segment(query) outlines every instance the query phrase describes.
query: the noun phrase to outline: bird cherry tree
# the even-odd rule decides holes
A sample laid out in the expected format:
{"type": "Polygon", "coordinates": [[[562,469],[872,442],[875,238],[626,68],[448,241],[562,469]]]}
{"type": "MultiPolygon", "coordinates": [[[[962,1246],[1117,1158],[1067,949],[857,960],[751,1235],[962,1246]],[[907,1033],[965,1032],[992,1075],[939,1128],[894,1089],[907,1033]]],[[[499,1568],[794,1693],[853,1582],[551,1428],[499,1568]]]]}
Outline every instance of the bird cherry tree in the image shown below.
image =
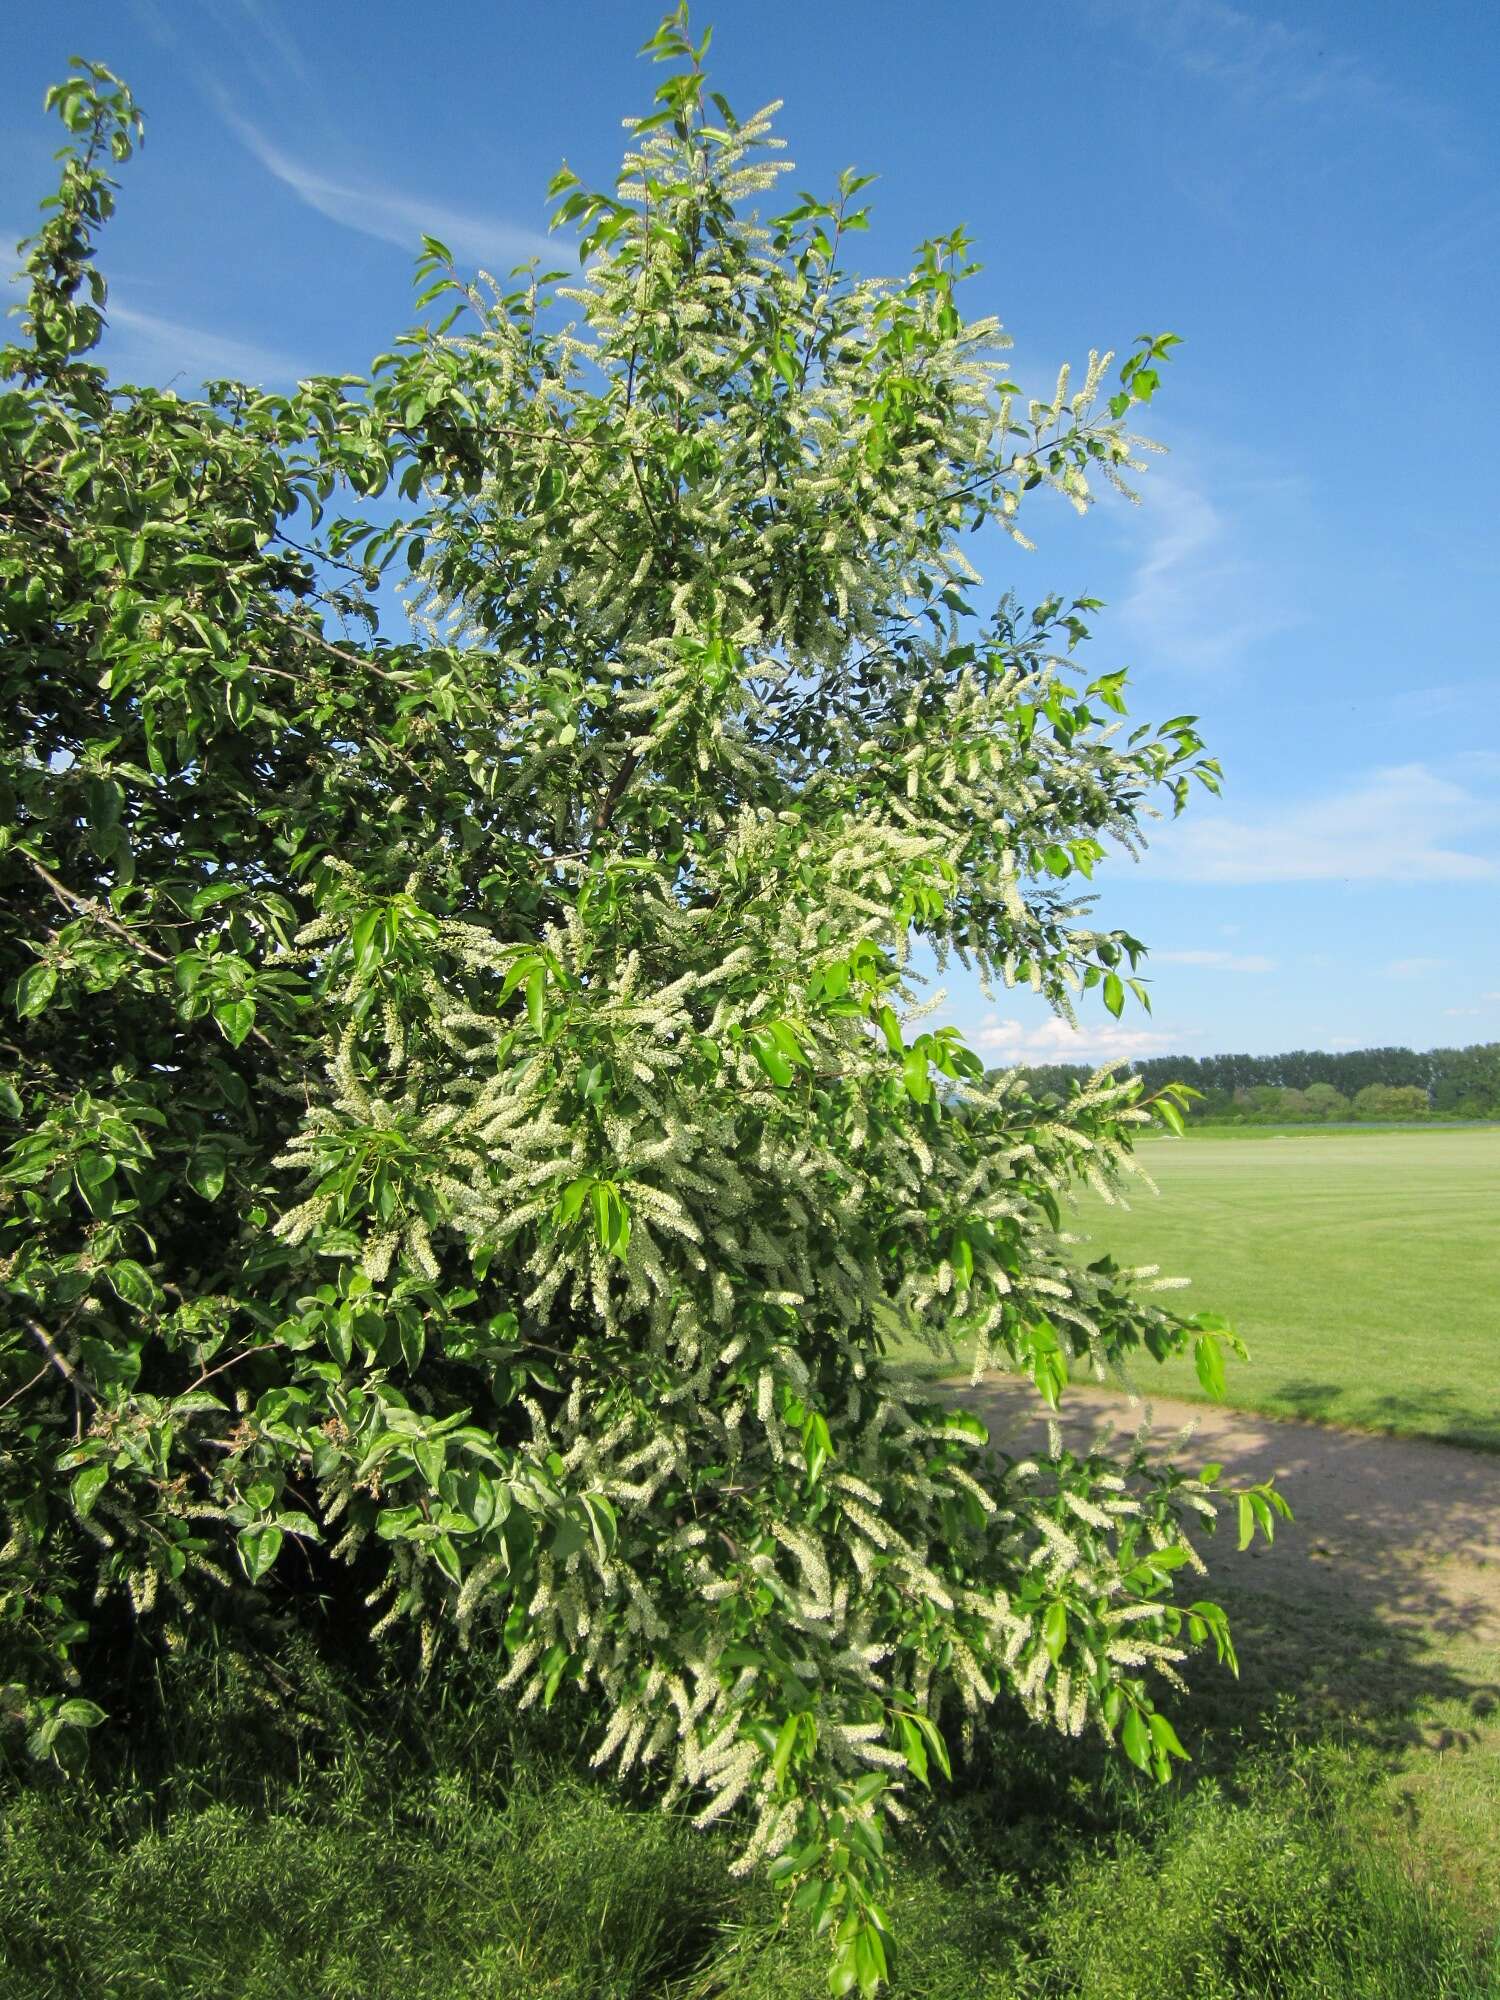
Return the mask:
{"type": "MultiPolygon", "coordinates": [[[[579,248],[568,271],[471,276],[429,238],[417,322],[364,377],[317,378],[284,397],[221,381],[197,398],[111,382],[93,355],[109,312],[95,245],[140,121],[127,88],[86,63],[49,97],[68,131],[59,189],[29,246],[18,337],[0,357],[0,886],[7,990],[0,1223],[0,1607],[11,1677],[0,1700],[40,1754],[67,1759],[106,1713],[110,1636],[127,1617],[161,1640],[261,1602],[314,1622],[329,1602],[440,1677],[455,1648],[479,1649],[519,1705],[567,1703],[593,1733],[595,1763],[744,1828],[742,1867],[764,1866],[831,1939],[833,1990],[873,1992],[886,1974],[885,1839],[996,1701],[1070,1735],[1093,1728],[1158,1777],[1184,1751],[1157,1697],[1195,1644],[1234,1654],[1187,1531],[1222,1502],[1219,1476],[1120,1451],[991,1453],[981,1424],[892,1365],[913,1348],[1023,1375],[1052,1410],[1071,1383],[1192,1346],[1215,1387],[1228,1329],[1168,1312],[1142,1276],[1080,1255],[1060,1226],[1074,1187],[1113,1188],[1143,1122],[1180,1123],[1180,1099],[1104,1073],[1061,1103],[990,1078],[955,1029],[924,1025],[915,947],[1069,1006],[1084,993],[1121,1012],[1143,947],[1091,922],[1085,890],[1108,837],[1133,850],[1154,811],[1217,779],[1190,717],[1126,732],[1123,674],[1077,670],[1094,602],[988,600],[965,549],[1051,491],[1082,509],[1094,481],[1129,477],[1170,335],[1028,401],[1010,378],[1002,327],[960,305],[974,266],[962,231],[931,239],[895,280],[853,270],[864,180],[789,201],[770,112],[736,118],[678,12],[647,47],[669,70],[609,192],[558,174],[556,224],[579,248]],[[393,637],[375,611],[382,576],[409,601],[393,637]]],[[[1236,1496],[1246,1535],[1281,1502],[1261,1487],[1236,1496]]]]}

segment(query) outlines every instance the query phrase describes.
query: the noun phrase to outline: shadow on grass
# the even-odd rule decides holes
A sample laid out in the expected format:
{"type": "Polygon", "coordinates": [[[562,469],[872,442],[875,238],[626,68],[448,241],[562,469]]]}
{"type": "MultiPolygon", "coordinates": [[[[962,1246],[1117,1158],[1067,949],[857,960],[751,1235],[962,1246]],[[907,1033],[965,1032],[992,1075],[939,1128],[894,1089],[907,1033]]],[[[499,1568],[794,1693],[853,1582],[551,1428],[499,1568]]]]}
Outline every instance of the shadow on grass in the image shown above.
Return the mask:
{"type": "Polygon", "coordinates": [[[1433,1442],[1500,1454],[1500,1419],[1477,1414],[1462,1385],[1432,1384],[1424,1387],[1419,1397],[1367,1390],[1353,1392],[1345,1385],[1298,1379],[1267,1386],[1266,1394],[1278,1410],[1302,1420],[1351,1425],[1389,1434],[1427,1437],[1433,1442]]]}

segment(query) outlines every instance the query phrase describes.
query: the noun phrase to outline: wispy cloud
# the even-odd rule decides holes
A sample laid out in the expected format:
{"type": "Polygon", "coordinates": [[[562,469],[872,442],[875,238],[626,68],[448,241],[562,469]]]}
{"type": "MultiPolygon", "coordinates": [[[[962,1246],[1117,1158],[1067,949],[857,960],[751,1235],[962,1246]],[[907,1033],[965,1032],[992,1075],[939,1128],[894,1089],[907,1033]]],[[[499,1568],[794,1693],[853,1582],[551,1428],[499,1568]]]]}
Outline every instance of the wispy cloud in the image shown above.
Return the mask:
{"type": "Polygon", "coordinates": [[[1057,1017],[1027,1028],[1019,1020],[988,1014],[973,1037],[979,1049],[1003,1064],[1063,1062],[1105,1064],[1179,1049],[1185,1037],[1181,1034],[1105,1023],[1073,1029],[1057,1017]]]}
{"type": "Polygon", "coordinates": [[[1444,970],[1448,964],[1447,960],[1435,957],[1416,956],[1389,961],[1381,970],[1385,977],[1401,980],[1408,980],[1429,978],[1444,970]]]}
{"type": "Polygon", "coordinates": [[[1451,121],[1445,109],[1424,99],[1405,82],[1389,78],[1338,43],[1325,29],[1292,25],[1263,8],[1243,8],[1222,0],[1094,0],[1094,14],[1148,41],[1152,53],[1261,114],[1274,113],[1374,116],[1416,130],[1435,144],[1447,147],[1453,140],[1451,121]]]}
{"type": "Polygon", "coordinates": [[[1255,645],[1298,622],[1298,613],[1288,607],[1284,589],[1272,590],[1261,564],[1243,552],[1246,537],[1235,532],[1231,519],[1187,471],[1174,467],[1143,480],[1140,512],[1131,516],[1144,530],[1144,544],[1130,589],[1119,606],[1119,618],[1153,665],[1165,664],[1217,671],[1237,662],[1255,645]]]}
{"type": "Polygon", "coordinates": [[[1159,832],[1141,867],[1161,880],[1237,883],[1334,881],[1399,883],[1489,881],[1499,877],[1500,804],[1418,762],[1379,769],[1322,798],[1268,806],[1252,816],[1234,817],[1209,809],[1159,832]]]}
{"type": "Polygon", "coordinates": [[[1276,961],[1262,954],[1239,954],[1213,949],[1186,949],[1182,950],[1153,950],[1150,954],[1151,965],[1177,965],[1238,974],[1261,974],[1276,970],[1276,961]]]}
{"type": "Polygon", "coordinates": [[[309,208],[344,227],[415,253],[425,233],[445,241],[459,259],[502,272],[535,256],[552,263],[563,261],[559,245],[540,232],[504,219],[453,208],[436,199],[398,189],[363,175],[335,178],[285,152],[250,121],[221,99],[224,116],[239,138],[260,164],[309,208]]]}
{"type": "Polygon", "coordinates": [[[124,305],[112,292],[106,308],[108,348],[113,374],[127,377],[135,371],[152,380],[170,381],[174,376],[185,376],[195,384],[214,378],[232,378],[257,385],[294,382],[311,371],[297,357],[124,305]]]}
{"type": "Polygon", "coordinates": [[[239,4],[255,35],[283,80],[289,77],[304,89],[312,85],[311,74],[294,37],[280,18],[274,0],[239,0],[239,4]]]}
{"type": "MultiPolygon", "coordinates": [[[[170,11],[155,0],[130,0],[131,8],[148,34],[196,74],[200,87],[210,96],[217,90],[213,76],[220,63],[229,66],[238,80],[249,80],[263,89],[271,103],[285,104],[289,84],[309,100],[315,99],[316,80],[294,37],[279,14],[275,0],[237,0],[237,13],[222,4],[211,9],[170,11]]],[[[326,103],[318,101],[318,112],[326,113],[326,103]]]]}

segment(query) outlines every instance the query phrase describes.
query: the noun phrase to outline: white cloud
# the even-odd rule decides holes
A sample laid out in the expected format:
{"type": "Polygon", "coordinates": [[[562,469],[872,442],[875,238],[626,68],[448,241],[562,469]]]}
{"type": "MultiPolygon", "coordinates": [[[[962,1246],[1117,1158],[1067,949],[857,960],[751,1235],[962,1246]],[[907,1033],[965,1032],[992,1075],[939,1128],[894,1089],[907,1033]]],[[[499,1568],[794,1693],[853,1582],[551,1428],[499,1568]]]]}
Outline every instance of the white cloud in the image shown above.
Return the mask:
{"type": "Polygon", "coordinates": [[[240,5],[260,41],[283,78],[290,77],[305,89],[312,87],[312,78],[298,45],[279,17],[273,0],[239,0],[240,5]]]}
{"type": "Polygon", "coordinates": [[[1148,41],[1153,51],[1261,113],[1280,112],[1306,118],[1311,113],[1364,115],[1413,127],[1439,146],[1451,143],[1451,123],[1446,110],[1425,100],[1403,80],[1399,85],[1336,45],[1325,27],[1290,26],[1263,7],[1241,8],[1222,0],[1095,0],[1095,15],[1126,26],[1148,41]]]}
{"type": "Polygon", "coordinates": [[[1276,969],[1276,961],[1262,954],[1241,954],[1209,949],[1169,951],[1152,950],[1150,954],[1151,965],[1177,965],[1229,972],[1251,974],[1268,973],[1276,969]]]}
{"type": "Polygon", "coordinates": [[[1179,1049],[1185,1037],[1152,1029],[1134,1029],[1108,1022],[1075,1030],[1057,1017],[1028,1028],[1015,1019],[988,1014],[973,1039],[980,1050],[1005,1064],[1067,1062],[1101,1065],[1179,1049]]]}
{"type": "Polygon", "coordinates": [[[1445,1016],[1452,1018],[1478,1016],[1483,1010],[1477,1007],[1450,1007],[1443,1010],[1445,1016]]]}
{"type": "Polygon", "coordinates": [[[222,64],[231,69],[239,86],[253,81],[273,104],[285,110],[289,89],[299,92],[309,108],[326,118],[326,98],[319,96],[317,82],[293,35],[280,17],[274,0],[238,0],[240,20],[224,5],[195,10],[178,6],[174,13],[157,4],[157,0],[132,0],[133,10],[146,30],[160,45],[171,50],[178,64],[188,68],[207,95],[220,94],[213,80],[215,66],[222,64]]]}
{"type": "Polygon", "coordinates": [[[1494,880],[1500,873],[1495,837],[1500,830],[1500,805],[1419,763],[1382,768],[1325,797],[1266,808],[1252,816],[1230,817],[1210,808],[1168,827],[1154,839],[1141,867],[1157,879],[1230,883],[1313,881],[1416,882],[1494,880]]]}
{"type": "Polygon", "coordinates": [[[1321,103],[1352,102],[1365,107],[1384,103],[1388,94],[1384,85],[1354,57],[1327,48],[1328,37],[1288,26],[1262,12],[1250,13],[1219,0],[1175,0],[1154,10],[1157,33],[1183,66],[1259,102],[1301,108],[1321,103]]]}
{"type": "Polygon", "coordinates": [[[1448,962],[1441,958],[1417,956],[1389,961],[1382,969],[1384,976],[1397,979],[1417,979],[1430,977],[1443,970],[1448,962]]]}
{"type": "Polygon", "coordinates": [[[309,371],[298,358],[248,342],[126,306],[111,293],[105,312],[110,331],[108,350],[112,372],[127,379],[135,371],[161,382],[183,374],[194,384],[216,377],[227,377],[257,385],[273,382],[294,382],[309,371]]]}
{"type": "Polygon", "coordinates": [[[262,166],[314,211],[347,228],[416,253],[424,233],[445,242],[458,258],[502,273],[534,256],[554,264],[566,261],[564,249],[541,233],[499,218],[451,208],[440,201],[387,186],[367,177],[335,179],[282,151],[250,121],[223,102],[224,115],[241,140],[262,166]]]}
{"type": "Polygon", "coordinates": [[[1143,523],[1147,542],[1130,588],[1119,605],[1119,617],[1151,660],[1206,670],[1222,669],[1238,661],[1252,646],[1298,622],[1281,591],[1271,588],[1260,563],[1242,553],[1244,541],[1222,509],[1183,470],[1154,471],[1142,484],[1140,508],[1131,521],[1143,523]]]}

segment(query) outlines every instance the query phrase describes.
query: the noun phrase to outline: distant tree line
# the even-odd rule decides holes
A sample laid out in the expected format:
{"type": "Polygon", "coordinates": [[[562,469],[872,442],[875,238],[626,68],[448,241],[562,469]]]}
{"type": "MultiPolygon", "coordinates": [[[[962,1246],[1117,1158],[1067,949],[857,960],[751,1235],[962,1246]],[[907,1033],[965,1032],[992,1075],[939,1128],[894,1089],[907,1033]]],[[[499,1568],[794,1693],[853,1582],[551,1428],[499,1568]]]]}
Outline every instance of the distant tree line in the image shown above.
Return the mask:
{"type": "MultiPolygon", "coordinates": [[[[1418,1052],[1406,1047],[1383,1047],[1341,1052],[1298,1050],[1272,1055],[1159,1056],[1140,1059],[1131,1066],[1151,1093],[1167,1082],[1185,1082],[1202,1095],[1191,1103],[1189,1116],[1197,1123],[1375,1122],[1421,1118],[1500,1118],[1500,1041],[1418,1052]]],[[[1072,1085],[1094,1073],[1088,1064],[1026,1066],[1033,1090],[1066,1098],[1072,1085]]]]}

